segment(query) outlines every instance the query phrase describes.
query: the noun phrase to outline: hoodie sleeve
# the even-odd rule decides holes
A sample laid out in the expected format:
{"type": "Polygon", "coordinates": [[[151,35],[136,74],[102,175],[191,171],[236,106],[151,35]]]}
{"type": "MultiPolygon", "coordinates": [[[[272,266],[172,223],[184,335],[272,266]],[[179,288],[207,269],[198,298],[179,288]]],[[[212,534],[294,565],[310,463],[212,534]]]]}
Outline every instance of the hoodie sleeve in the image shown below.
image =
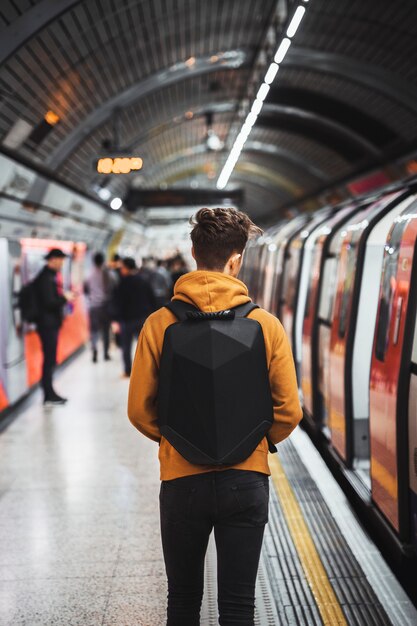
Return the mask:
{"type": "Polygon", "coordinates": [[[269,371],[270,382],[274,409],[274,423],[269,432],[269,437],[272,442],[276,444],[288,437],[300,421],[302,417],[302,410],[300,405],[296,375],[293,357],[290,345],[284,329],[278,320],[277,321],[274,340],[272,344],[269,371]]]}
{"type": "Polygon", "coordinates": [[[159,360],[147,337],[145,327],[143,327],[139,337],[131,374],[128,402],[128,417],[132,424],[143,434],[154,441],[159,442],[161,437],[157,422],[157,411],[156,404],[158,385],[159,360]]]}

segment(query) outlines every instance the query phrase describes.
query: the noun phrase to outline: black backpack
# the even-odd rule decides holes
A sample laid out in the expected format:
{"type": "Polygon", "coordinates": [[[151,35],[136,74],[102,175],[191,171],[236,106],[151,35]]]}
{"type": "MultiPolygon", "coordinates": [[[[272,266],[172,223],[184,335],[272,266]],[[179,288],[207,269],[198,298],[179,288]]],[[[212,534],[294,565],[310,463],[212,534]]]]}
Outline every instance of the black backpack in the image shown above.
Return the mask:
{"type": "Polygon", "coordinates": [[[230,309],[213,313],[206,313],[182,301],[175,300],[165,306],[177,316],[178,322],[169,326],[165,333],[160,364],[158,396],[158,418],[161,433],[185,459],[194,464],[217,465],[237,464],[248,458],[269,430],[273,422],[273,406],[266,357],[264,338],[261,326],[257,321],[246,317],[257,305],[249,303],[230,309]]]}
{"type": "Polygon", "coordinates": [[[36,323],[38,319],[40,310],[37,292],[36,279],[35,279],[22,287],[18,295],[18,307],[20,310],[23,321],[30,323],[36,323]]]}

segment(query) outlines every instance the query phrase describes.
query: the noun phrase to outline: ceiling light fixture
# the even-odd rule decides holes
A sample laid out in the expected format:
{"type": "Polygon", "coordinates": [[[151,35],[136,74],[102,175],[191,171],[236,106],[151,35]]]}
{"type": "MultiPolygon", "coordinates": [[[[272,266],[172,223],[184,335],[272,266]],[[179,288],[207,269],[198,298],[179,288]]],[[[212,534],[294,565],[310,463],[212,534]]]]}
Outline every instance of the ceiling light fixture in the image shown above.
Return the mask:
{"type": "Polygon", "coordinates": [[[268,84],[264,83],[263,82],[257,93],[256,98],[256,99],[261,101],[262,102],[263,102],[268,94],[270,87],[268,84]]]}
{"type": "MultiPolygon", "coordinates": [[[[272,84],[279,70],[279,65],[284,59],[292,43],[292,38],[297,31],[306,11],[305,7],[299,5],[295,11],[286,32],[287,36],[282,39],[274,57],[274,62],[271,63],[265,75],[264,81],[259,88],[256,97],[241,129],[233,144],[232,148],[220,174],[216,185],[218,189],[224,189],[227,184],[240,155],[244,145],[255,123],[272,84]]],[[[301,0],[305,3],[310,0],[301,0]]]]}
{"type": "Polygon", "coordinates": [[[110,204],[111,209],[115,210],[115,211],[120,209],[122,205],[122,201],[121,198],[117,197],[114,197],[110,204]]]}
{"type": "Polygon", "coordinates": [[[286,55],[291,44],[291,40],[287,38],[284,38],[281,42],[280,46],[279,46],[274,58],[275,63],[279,64],[283,61],[286,55]]]}
{"type": "Polygon", "coordinates": [[[294,36],[304,16],[306,10],[304,6],[299,6],[296,10],[289,26],[287,30],[287,37],[291,38],[292,37],[294,36]]]}
{"type": "Polygon", "coordinates": [[[97,193],[99,196],[103,201],[107,201],[110,197],[111,195],[111,191],[108,189],[104,187],[102,187],[97,190],[97,193]]]}
{"type": "Polygon", "coordinates": [[[278,64],[274,62],[275,63],[271,63],[265,76],[264,81],[266,84],[270,85],[273,81],[274,80],[279,68],[278,64]]]}
{"type": "Polygon", "coordinates": [[[259,100],[256,99],[253,103],[251,109],[251,111],[255,113],[257,115],[259,115],[263,105],[263,102],[259,100]]]}

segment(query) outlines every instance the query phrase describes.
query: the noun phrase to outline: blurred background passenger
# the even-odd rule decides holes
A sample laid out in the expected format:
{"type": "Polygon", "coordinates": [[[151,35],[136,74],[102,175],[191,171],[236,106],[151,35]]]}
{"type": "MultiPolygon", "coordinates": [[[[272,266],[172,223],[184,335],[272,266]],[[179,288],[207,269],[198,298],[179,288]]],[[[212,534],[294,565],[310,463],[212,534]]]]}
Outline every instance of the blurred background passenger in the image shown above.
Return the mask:
{"type": "Polygon", "coordinates": [[[92,354],[92,360],[96,364],[98,355],[98,341],[101,334],[104,353],[104,360],[110,360],[109,350],[110,340],[110,315],[109,309],[114,283],[109,270],[104,266],[105,258],[103,254],[99,252],[93,256],[93,269],[84,284],[84,291],[88,299],[92,354]]]}
{"type": "Polygon", "coordinates": [[[64,307],[67,302],[73,302],[75,295],[71,292],[63,292],[61,284],[58,280],[58,274],[62,269],[64,260],[67,255],[57,248],[52,248],[45,257],[46,263],[42,270],[34,280],[38,310],[37,321],[37,331],[40,337],[43,355],[42,375],[41,382],[44,395],[44,405],[48,406],[53,405],[65,404],[68,400],[58,395],[53,386],[53,374],[56,364],[58,337],[64,314],[64,307]]]}
{"type": "Polygon", "coordinates": [[[169,270],[171,274],[171,279],[172,283],[170,297],[172,297],[174,288],[176,282],[182,275],[186,274],[189,270],[185,261],[181,254],[176,254],[169,262],[169,270]]]}
{"type": "Polygon", "coordinates": [[[155,262],[153,257],[144,257],[139,271],[141,277],[152,286],[155,274],[155,262]]]}
{"type": "Polygon", "coordinates": [[[114,317],[120,326],[120,336],[123,359],[124,371],[124,377],[129,377],[131,372],[132,360],[132,341],[137,338],[142,327],[148,315],[156,309],[156,300],[152,289],[150,285],[138,272],[135,260],[131,257],[127,257],[122,260],[121,274],[121,278],[113,293],[113,303],[114,317]]]}
{"type": "Polygon", "coordinates": [[[108,266],[109,270],[110,270],[115,283],[119,280],[121,276],[121,272],[122,260],[118,253],[116,253],[112,255],[111,261],[109,261],[108,266]]]}
{"type": "Polygon", "coordinates": [[[153,288],[156,300],[157,308],[159,308],[163,306],[169,301],[172,288],[172,281],[170,273],[165,266],[166,262],[160,259],[156,260],[156,266],[154,275],[153,280],[153,288]]]}

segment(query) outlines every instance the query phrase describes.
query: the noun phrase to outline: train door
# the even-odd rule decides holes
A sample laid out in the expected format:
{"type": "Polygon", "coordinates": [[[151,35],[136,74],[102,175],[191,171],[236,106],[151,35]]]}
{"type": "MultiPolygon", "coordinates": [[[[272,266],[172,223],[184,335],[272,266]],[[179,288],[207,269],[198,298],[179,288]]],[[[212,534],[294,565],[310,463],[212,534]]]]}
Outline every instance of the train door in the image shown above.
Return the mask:
{"type": "Polygon", "coordinates": [[[374,276],[380,276],[382,266],[383,248],[389,228],[397,215],[405,208],[400,200],[410,193],[408,191],[389,194],[359,212],[335,237],[342,244],[338,269],[336,294],[330,332],[328,385],[325,391],[324,402],[329,412],[329,427],[333,446],[348,467],[352,467],[354,456],[356,469],[363,474],[364,481],[369,484],[369,480],[366,476],[366,469],[369,477],[369,381],[372,346],[378,300],[378,283],[374,276]],[[358,305],[366,300],[366,315],[360,319],[365,328],[359,331],[362,335],[358,358],[352,372],[352,347],[356,326],[358,305]],[[382,219],[383,238],[374,237],[372,246],[366,246],[369,235],[382,219]],[[351,411],[354,395],[356,412],[351,411]],[[358,296],[359,292],[362,296],[362,301],[358,296]]]}
{"type": "Polygon", "coordinates": [[[17,306],[17,295],[21,289],[20,272],[20,243],[0,238],[0,357],[0,411],[15,402],[27,392],[28,386],[26,380],[26,369],[21,319],[19,310],[17,306]]]}
{"type": "Polygon", "coordinates": [[[417,203],[412,203],[394,222],[385,245],[377,321],[374,340],[370,387],[370,434],[372,499],[398,533],[401,541],[408,541],[410,536],[409,497],[409,487],[408,406],[413,333],[415,325],[417,293],[417,256],[416,251],[417,229],[417,203]]]}

